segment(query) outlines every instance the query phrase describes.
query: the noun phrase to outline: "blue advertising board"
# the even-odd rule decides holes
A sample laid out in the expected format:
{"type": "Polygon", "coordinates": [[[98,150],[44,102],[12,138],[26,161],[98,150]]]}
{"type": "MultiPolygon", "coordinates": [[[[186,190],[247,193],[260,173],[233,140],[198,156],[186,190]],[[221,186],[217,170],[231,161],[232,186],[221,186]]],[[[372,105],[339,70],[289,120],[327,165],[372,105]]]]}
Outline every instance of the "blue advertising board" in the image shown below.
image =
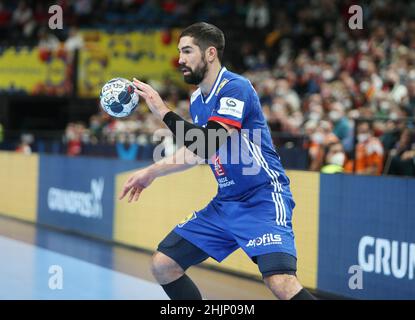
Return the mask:
{"type": "Polygon", "coordinates": [[[368,299],[415,299],[415,180],[395,177],[372,177],[337,175],[322,175],[320,181],[319,257],[318,262],[318,289],[351,298],[368,299]]]}
{"type": "Polygon", "coordinates": [[[80,158],[71,158],[62,156],[40,155],[39,169],[38,216],[37,221],[42,224],[54,226],[59,228],[110,240],[113,235],[114,183],[116,173],[139,167],[144,164],[136,162],[131,162],[112,159],[105,159],[84,157],[80,158]]]}

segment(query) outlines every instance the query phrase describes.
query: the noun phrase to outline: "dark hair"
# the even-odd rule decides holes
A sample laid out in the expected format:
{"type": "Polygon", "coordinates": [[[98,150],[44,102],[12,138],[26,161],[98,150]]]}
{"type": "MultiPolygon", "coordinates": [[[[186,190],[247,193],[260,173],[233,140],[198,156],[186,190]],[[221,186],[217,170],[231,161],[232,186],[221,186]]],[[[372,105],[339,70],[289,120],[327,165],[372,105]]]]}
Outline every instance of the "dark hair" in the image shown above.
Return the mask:
{"type": "Polygon", "coordinates": [[[326,158],[328,154],[334,146],[340,144],[342,147],[344,153],[346,153],[344,149],[343,145],[341,141],[337,141],[335,142],[331,142],[324,146],[324,150],[323,165],[327,165],[328,164],[326,158]]]}
{"type": "Polygon", "coordinates": [[[341,141],[334,141],[336,142],[331,142],[327,144],[324,148],[325,155],[327,155],[327,154],[332,148],[333,147],[339,144],[342,145],[342,149],[343,147],[343,145],[341,141]]]}
{"type": "Polygon", "coordinates": [[[208,47],[212,46],[216,48],[219,61],[222,61],[223,54],[225,46],[225,38],[223,33],[220,29],[213,25],[208,23],[203,22],[199,22],[191,25],[184,29],[181,33],[179,39],[185,36],[189,36],[193,38],[196,45],[199,46],[202,51],[205,51],[208,47]]]}

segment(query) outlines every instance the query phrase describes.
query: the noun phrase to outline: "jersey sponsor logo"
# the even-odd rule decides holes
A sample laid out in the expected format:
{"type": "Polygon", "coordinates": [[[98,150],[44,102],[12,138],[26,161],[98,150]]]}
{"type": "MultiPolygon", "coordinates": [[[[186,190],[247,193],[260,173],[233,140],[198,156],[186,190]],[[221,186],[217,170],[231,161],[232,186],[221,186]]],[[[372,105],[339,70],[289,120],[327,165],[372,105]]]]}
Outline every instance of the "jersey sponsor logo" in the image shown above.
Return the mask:
{"type": "Polygon", "coordinates": [[[228,180],[228,178],[226,177],[222,177],[224,178],[219,178],[217,179],[218,183],[220,189],[231,186],[231,185],[235,185],[235,184],[234,180],[228,180]]]}
{"type": "Polygon", "coordinates": [[[225,175],[225,171],[221,163],[218,155],[214,155],[212,159],[212,164],[213,162],[214,169],[216,176],[221,176],[225,175]]]}
{"type": "Polygon", "coordinates": [[[194,212],[190,214],[178,224],[179,229],[180,228],[184,226],[184,225],[190,221],[191,221],[197,218],[196,212],[194,212]]]}
{"type": "Polygon", "coordinates": [[[220,91],[229,81],[228,79],[223,79],[219,85],[216,91],[215,96],[219,96],[218,95],[220,91]]]}
{"type": "Polygon", "coordinates": [[[220,99],[220,106],[218,111],[217,112],[222,115],[228,115],[241,119],[242,117],[244,105],[244,101],[239,100],[235,98],[229,97],[224,97],[220,99]]]}
{"type": "Polygon", "coordinates": [[[260,246],[277,245],[282,244],[282,239],[280,235],[278,234],[266,233],[261,236],[254,239],[249,240],[248,245],[247,243],[246,247],[256,247],[260,246]]]}
{"type": "Polygon", "coordinates": [[[381,238],[377,238],[367,235],[365,235],[360,239],[358,247],[358,263],[364,272],[380,274],[388,277],[392,275],[394,278],[401,279],[406,277],[410,280],[414,279],[415,271],[415,243],[403,242],[381,238]]]}

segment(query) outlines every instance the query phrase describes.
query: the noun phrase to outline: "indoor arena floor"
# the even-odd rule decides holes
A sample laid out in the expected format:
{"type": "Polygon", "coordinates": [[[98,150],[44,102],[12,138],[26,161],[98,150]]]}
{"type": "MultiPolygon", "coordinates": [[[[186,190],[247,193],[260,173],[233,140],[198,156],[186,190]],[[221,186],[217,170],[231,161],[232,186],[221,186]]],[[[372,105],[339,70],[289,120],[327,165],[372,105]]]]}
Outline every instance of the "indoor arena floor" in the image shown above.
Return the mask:
{"type": "MultiPolygon", "coordinates": [[[[51,299],[70,299],[104,300],[108,299],[161,300],[168,299],[163,290],[156,283],[150,272],[150,264],[151,254],[134,249],[59,231],[45,227],[23,222],[6,217],[0,216],[0,291],[0,300],[15,299],[32,299],[36,300],[51,299]],[[54,285],[54,280],[58,269],[61,281],[59,286],[54,285]]],[[[209,300],[234,299],[242,300],[275,299],[262,282],[248,279],[201,267],[192,267],[187,273],[199,287],[204,298],[209,300]]]]}

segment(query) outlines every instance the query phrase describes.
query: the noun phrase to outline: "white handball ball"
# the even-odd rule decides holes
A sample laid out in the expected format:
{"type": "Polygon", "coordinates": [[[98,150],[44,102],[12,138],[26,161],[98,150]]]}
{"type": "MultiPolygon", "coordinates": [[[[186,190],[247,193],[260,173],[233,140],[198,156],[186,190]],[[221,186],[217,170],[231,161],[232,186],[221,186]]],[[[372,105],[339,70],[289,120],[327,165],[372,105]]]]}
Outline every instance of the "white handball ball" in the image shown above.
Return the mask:
{"type": "Polygon", "coordinates": [[[123,78],[115,78],[108,81],[102,88],[100,95],[100,102],[101,106],[105,112],[114,117],[120,118],[129,116],[133,112],[137,106],[139,101],[139,96],[134,90],[135,88],[131,81],[123,78]]]}

